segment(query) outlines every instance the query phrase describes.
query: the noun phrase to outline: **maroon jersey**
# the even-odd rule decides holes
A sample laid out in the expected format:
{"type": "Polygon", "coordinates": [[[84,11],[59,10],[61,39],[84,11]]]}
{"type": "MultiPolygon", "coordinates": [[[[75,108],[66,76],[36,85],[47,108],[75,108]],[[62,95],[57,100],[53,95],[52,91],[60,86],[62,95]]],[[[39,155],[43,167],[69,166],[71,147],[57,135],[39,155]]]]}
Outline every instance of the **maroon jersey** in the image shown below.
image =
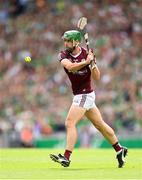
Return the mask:
{"type": "MultiPolygon", "coordinates": [[[[71,82],[73,94],[75,95],[78,94],[84,94],[89,93],[93,91],[93,88],[91,86],[91,72],[89,67],[88,65],[75,72],[69,72],[65,67],[64,69],[68,76],[71,82]]],[[[87,53],[85,49],[83,48],[81,48],[81,52],[78,56],[74,56],[71,54],[65,51],[61,51],[59,55],[59,57],[60,63],[63,59],[67,59],[71,61],[72,63],[77,62],[85,61],[87,57],[87,53]]]]}

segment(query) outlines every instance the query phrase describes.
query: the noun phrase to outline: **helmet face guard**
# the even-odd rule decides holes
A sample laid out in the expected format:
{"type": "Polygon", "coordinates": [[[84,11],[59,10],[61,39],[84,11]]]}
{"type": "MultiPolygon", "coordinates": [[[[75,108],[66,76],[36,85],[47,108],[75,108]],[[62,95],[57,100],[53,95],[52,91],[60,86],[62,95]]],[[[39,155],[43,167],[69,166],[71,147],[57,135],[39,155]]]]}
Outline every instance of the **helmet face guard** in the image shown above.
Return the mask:
{"type": "Polygon", "coordinates": [[[66,31],[62,37],[64,40],[73,41],[71,42],[76,41],[81,42],[81,33],[79,31],[75,30],[69,30],[71,31],[66,31]]]}

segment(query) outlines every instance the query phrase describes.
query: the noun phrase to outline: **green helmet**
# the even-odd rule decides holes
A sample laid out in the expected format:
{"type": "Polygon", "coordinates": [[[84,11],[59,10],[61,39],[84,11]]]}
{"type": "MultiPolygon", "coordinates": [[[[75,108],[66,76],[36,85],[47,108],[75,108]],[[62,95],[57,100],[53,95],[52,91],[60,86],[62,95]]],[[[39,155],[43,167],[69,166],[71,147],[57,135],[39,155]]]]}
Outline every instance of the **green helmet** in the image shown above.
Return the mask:
{"type": "Polygon", "coordinates": [[[65,39],[72,41],[74,40],[75,41],[79,41],[80,43],[81,39],[81,33],[79,31],[75,30],[68,30],[70,31],[66,31],[63,36],[62,38],[65,39]]]}

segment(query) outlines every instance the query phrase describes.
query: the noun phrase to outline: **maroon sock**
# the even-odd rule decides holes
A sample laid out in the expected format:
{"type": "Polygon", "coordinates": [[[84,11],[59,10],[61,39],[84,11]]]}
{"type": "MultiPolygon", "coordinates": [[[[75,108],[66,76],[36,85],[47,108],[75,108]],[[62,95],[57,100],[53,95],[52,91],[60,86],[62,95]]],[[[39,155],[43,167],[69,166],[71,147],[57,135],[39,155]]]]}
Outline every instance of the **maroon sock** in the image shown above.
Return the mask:
{"type": "Polygon", "coordinates": [[[68,161],[71,155],[72,151],[66,150],[65,149],[64,156],[68,159],[68,161]]]}
{"type": "Polygon", "coordinates": [[[113,147],[117,153],[119,151],[122,149],[122,146],[117,142],[113,145],[113,147]]]}

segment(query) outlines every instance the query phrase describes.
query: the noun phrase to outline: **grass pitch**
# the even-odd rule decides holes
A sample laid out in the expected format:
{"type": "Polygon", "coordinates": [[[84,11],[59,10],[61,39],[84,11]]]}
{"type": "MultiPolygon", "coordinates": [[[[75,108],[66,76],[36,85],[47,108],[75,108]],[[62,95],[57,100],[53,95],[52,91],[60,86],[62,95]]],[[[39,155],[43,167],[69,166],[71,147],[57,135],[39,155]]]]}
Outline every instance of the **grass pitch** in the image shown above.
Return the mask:
{"type": "Polygon", "coordinates": [[[142,179],[142,149],[129,149],[128,155],[126,159],[127,161],[124,168],[117,168],[117,162],[115,158],[116,155],[113,149],[75,149],[72,155],[70,167],[66,168],[63,167],[59,164],[54,162],[49,158],[49,154],[52,153],[64,152],[64,150],[58,149],[57,150],[53,149],[0,149],[0,179],[47,179],[51,180],[55,179],[66,180],[84,180],[107,179],[114,179],[112,180],[119,179],[142,179]]]}

